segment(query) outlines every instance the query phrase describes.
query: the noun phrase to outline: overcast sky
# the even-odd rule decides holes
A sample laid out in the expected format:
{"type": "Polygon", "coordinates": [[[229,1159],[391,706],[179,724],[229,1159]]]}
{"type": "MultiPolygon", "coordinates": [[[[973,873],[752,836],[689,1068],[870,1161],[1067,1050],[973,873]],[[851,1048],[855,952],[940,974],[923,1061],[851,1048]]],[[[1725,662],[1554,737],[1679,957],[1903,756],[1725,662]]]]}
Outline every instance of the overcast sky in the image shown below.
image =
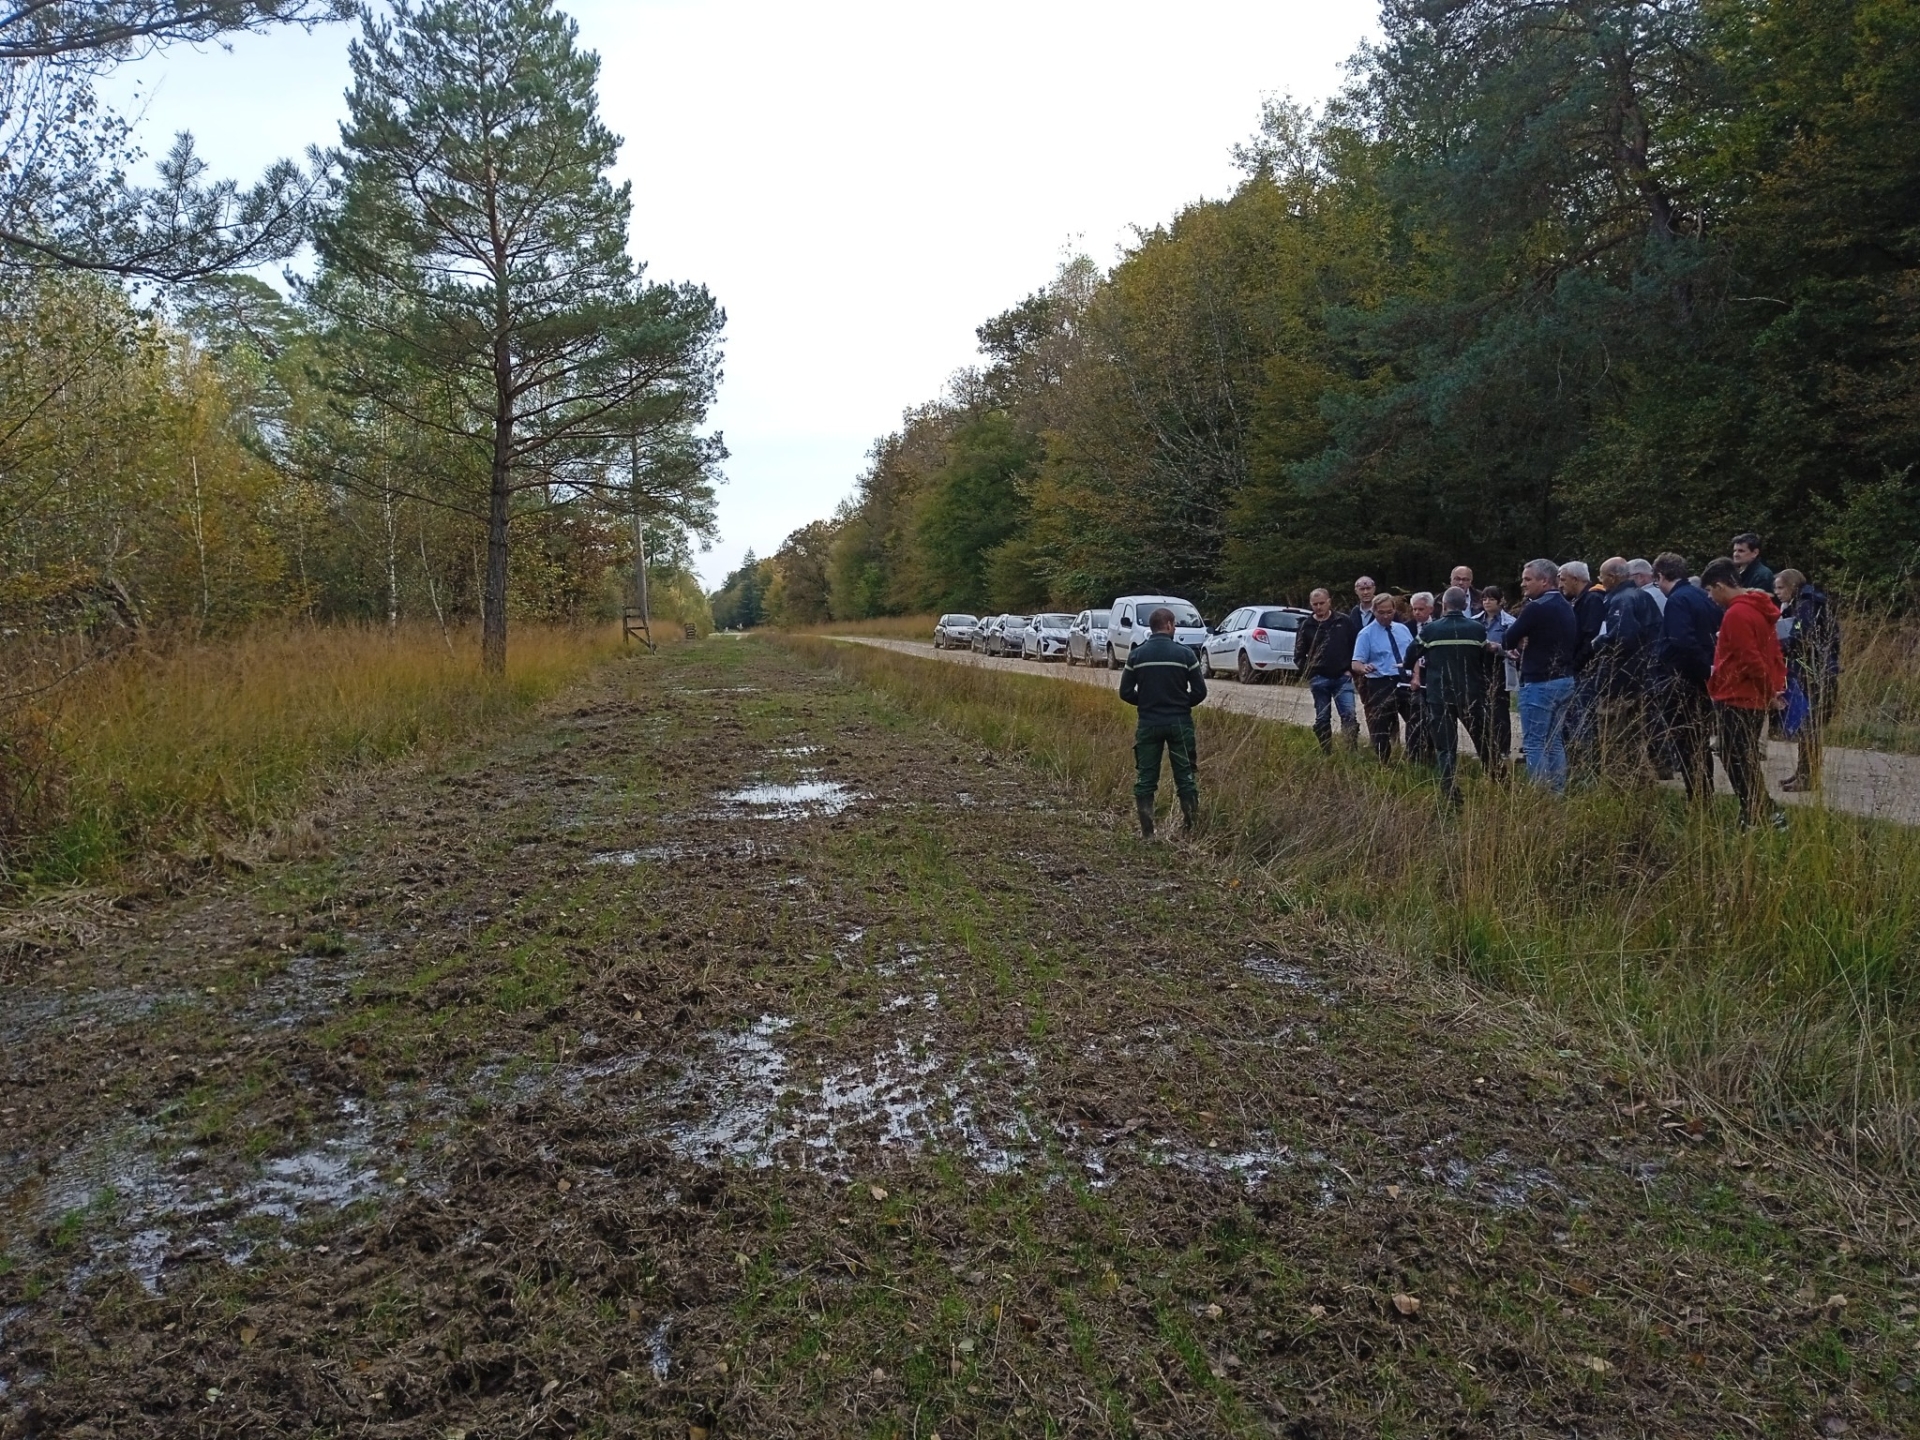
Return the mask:
{"type": "MultiPolygon", "coordinates": [[[[720,504],[721,542],[699,562],[710,589],[749,549],[769,554],[790,530],[830,511],[850,490],[873,440],[975,358],[974,326],[1040,287],[1073,250],[1110,264],[1136,225],[1152,226],[1190,200],[1227,193],[1236,179],[1228,150],[1253,131],[1265,93],[1318,102],[1341,84],[1345,59],[1373,32],[1376,0],[1188,0],[1179,6],[1108,0],[972,0],[967,4],[848,0],[573,0],[583,42],[602,56],[602,113],[625,142],[620,170],[634,182],[633,251],[655,278],[704,282],[728,310],[726,378],[713,418],[732,451],[720,504]]],[[[345,27],[243,40],[231,52],[176,50],[125,69],[111,90],[121,100],[138,91],[146,149],[159,154],[177,129],[191,130],[218,173],[249,177],[274,158],[337,142],[347,76],[345,27]]]]}

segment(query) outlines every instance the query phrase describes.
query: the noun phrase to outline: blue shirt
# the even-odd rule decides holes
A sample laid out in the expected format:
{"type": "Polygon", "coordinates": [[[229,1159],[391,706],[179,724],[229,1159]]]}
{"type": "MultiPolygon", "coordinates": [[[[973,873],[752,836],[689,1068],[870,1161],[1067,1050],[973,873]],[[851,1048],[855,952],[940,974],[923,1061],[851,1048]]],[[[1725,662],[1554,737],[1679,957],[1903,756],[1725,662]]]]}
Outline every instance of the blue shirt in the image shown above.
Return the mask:
{"type": "Polygon", "coordinates": [[[1395,647],[1402,660],[1414,642],[1406,626],[1395,621],[1391,626],[1391,634],[1376,618],[1363,629],[1353,648],[1355,664],[1370,664],[1374,667],[1373,676],[1377,678],[1401,676],[1404,667],[1395,655],[1395,647]]]}

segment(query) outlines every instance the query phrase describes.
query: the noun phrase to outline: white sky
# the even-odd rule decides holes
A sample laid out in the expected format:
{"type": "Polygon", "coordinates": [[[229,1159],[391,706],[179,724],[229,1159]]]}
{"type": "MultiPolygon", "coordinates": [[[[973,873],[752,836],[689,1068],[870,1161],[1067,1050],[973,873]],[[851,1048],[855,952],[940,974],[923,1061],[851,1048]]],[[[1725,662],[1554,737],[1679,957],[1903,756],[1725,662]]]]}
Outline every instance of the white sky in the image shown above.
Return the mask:
{"type": "MultiPolygon", "coordinates": [[[[1189,201],[1232,189],[1229,147],[1254,131],[1264,93],[1317,102],[1340,85],[1344,60],[1375,30],[1376,0],[1187,0],[1178,6],[1114,0],[972,0],[967,5],[855,0],[571,0],[584,44],[600,52],[602,114],[626,142],[620,167],[635,189],[632,247],[654,278],[705,282],[728,310],[727,375],[712,419],[733,451],[720,501],[721,542],[699,562],[710,588],[751,548],[769,554],[791,529],[828,513],[850,491],[871,443],[975,356],[974,326],[1043,285],[1073,249],[1110,264],[1135,224],[1154,225],[1189,201]]],[[[123,104],[137,88],[145,148],[158,155],[178,129],[191,130],[217,173],[249,179],[273,159],[337,141],[347,77],[347,27],[242,40],[229,52],[176,50],[124,70],[108,92],[123,104]]]]}

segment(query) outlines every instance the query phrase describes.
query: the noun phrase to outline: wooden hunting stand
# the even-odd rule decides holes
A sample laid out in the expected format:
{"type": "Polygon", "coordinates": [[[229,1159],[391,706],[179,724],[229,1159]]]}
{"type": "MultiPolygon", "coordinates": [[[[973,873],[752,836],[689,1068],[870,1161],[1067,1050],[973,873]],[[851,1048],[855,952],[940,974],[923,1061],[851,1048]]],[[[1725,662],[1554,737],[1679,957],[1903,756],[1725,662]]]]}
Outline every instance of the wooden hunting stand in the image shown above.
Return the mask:
{"type": "Polygon", "coordinates": [[[635,561],[635,575],[637,607],[623,608],[623,642],[637,640],[644,644],[650,653],[658,649],[651,635],[648,599],[647,566],[643,519],[636,494],[634,521],[635,561]]]}

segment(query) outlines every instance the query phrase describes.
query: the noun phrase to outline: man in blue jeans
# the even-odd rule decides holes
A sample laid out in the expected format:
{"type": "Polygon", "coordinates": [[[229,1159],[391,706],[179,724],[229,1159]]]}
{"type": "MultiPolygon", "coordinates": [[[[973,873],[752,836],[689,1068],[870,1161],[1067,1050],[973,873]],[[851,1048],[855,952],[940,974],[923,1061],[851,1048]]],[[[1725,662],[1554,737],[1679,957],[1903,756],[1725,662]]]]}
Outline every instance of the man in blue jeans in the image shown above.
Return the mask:
{"type": "Polygon", "coordinates": [[[1311,616],[1302,622],[1295,641],[1295,658],[1300,671],[1308,676],[1315,712],[1313,730],[1324,753],[1332,753],[1332,714],[1337,708],[1347,748],[1357,748],[1358,732],[1352,669],[1355,628],[1349,615],[1335,612],[1329,591],[1317,588],[1310,596],[1311,616]]]}
{"type": "Polygon", "coordinates": [[[1563,730],[1574,693],[1575,657],[1580,639],[1577,615],[1558,587],[1559,567],[1550,560],[1536,558],[1523,567],[1520,586],[1527,601],[1504,638],[1509,655],[1517,652],[1520,684],[1518,705],[1522,730],[1522,743],[1530,777],[1558,794],[1565,792],[1568,769],[1563,730]]]}

